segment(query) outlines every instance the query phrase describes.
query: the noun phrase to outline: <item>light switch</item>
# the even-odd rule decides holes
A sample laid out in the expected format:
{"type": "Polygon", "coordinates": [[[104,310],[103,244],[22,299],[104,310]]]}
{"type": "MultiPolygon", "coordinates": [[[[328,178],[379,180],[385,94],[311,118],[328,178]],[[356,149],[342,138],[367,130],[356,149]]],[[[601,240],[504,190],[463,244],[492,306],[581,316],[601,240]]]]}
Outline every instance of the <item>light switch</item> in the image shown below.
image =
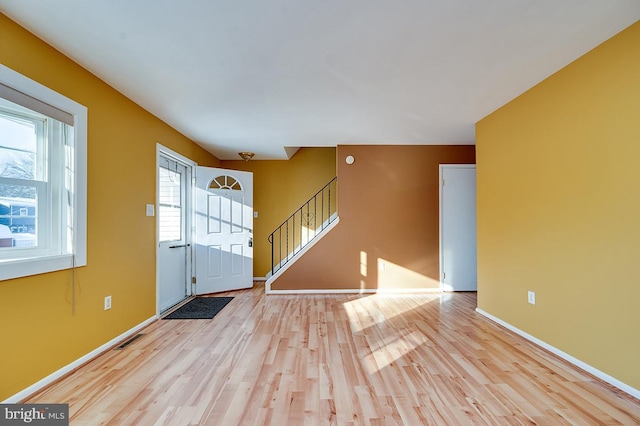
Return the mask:
{"type": "Polygon", "coordinates": [[[253,217],[256,218],[258,218],[258,211],[254,211],[253,213],[253,217]]]}
{"type": "Polygon", "coordinates": [[[155,216],[155,208],[154,204],[146,204],[146,216],[155,216]]]}
{"type": "Polygon", "coordinates": [[[535,292],[531,291],[528,291],[528,303],[534,305],[536,304],[535,296],[535,292]]]}

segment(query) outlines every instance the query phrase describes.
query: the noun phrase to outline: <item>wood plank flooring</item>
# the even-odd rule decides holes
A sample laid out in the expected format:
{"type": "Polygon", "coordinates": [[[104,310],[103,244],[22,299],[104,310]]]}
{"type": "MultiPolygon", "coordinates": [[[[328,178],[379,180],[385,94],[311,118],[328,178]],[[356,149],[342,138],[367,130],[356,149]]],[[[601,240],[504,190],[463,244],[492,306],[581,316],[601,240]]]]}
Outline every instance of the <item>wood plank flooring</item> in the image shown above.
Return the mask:
{"type": "Polygon", "coordinates": [[[475,313],[476,293],[459,293],[451,295],[339,295],[265,296],[262,284],[249,290],[223,294],[236,296],[213,320],[159,320],[143,330],[144,335],[123,350],[111,350],[26,402],[70,403],[71,425],[153,425],[463,425],[467,424],[510,425],[595,425],[640,424],[640,401],[610,387],[475,313]]]}

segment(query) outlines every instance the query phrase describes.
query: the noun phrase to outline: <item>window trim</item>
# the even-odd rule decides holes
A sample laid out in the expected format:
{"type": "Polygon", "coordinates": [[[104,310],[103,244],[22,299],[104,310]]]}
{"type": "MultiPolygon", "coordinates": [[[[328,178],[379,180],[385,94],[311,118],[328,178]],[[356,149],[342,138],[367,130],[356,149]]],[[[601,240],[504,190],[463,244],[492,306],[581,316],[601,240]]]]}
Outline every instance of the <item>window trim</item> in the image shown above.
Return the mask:
{"type": "Polygon", "coordinates": [[[8,259],[0,262],[0,280],[6,280],[67,269],[87,264],[86,242],[87,226],[87,128],[88,112],[86,107],[47,87],[28,78],[5,66],[0,63],[0,83],[10,88],[66,113],[73,117],[73,145],[74,153],[72,165],[74,171],[72,185],[74,189],[72,200],[73,215],[71,253],[16,259],[8,259]]]}

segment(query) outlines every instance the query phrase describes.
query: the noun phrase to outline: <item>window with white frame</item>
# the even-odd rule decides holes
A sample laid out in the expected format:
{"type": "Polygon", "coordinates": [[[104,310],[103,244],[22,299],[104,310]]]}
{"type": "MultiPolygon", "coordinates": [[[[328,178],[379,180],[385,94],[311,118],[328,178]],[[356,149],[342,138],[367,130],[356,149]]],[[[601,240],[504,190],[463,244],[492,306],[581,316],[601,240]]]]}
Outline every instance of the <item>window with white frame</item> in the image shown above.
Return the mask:
{"type": "Polygon", "coordinates": [[[85,107],[5,67],[0,65],[0,280],[13,278],[86,265],[86,137],[87,111],[85,107]]]}
{"type": "Polygon", "coordinates": [[[161,157],[166,164],[161,164],[159,168],[158,220],[159,234],[159,242],[164,242],[179,241],[183,239],[182,231],[185,219],[183,208],[185,195],[182,190],[185,185],[184,166],[179,166],[177,162],[161,157]]]}

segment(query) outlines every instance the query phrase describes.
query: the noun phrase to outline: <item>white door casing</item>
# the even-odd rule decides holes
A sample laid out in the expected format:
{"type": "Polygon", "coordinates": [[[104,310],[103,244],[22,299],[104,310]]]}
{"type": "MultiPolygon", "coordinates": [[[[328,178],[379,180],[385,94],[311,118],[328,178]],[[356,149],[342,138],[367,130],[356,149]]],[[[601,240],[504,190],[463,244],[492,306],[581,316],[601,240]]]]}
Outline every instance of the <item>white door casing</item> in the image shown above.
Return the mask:
{"type": "Polygon", "coordinates": [[[156,202],[157,228],[157,313],[165,311],[188,297],[192,294],[190,283],[192,272],[191,268],[192,212],[192,172],[193,162],[164,147],[158,146],[157,165],[157,198],[156,202]]]}
{"type": "Polygon", "coordinates": [[[203,167],[197,167],[196,179],[195,246],[195,262],[196,294],[205,294],[252,287],[253,282],[253,197],[253,175],[249,172],[203,167]]]}
{"type": "Polygon", "coordinates": [[[441,291],[477,291],[476,212],[476,166],[471,164],[463,165],[440,165],[440,255],[441,291]]]}

